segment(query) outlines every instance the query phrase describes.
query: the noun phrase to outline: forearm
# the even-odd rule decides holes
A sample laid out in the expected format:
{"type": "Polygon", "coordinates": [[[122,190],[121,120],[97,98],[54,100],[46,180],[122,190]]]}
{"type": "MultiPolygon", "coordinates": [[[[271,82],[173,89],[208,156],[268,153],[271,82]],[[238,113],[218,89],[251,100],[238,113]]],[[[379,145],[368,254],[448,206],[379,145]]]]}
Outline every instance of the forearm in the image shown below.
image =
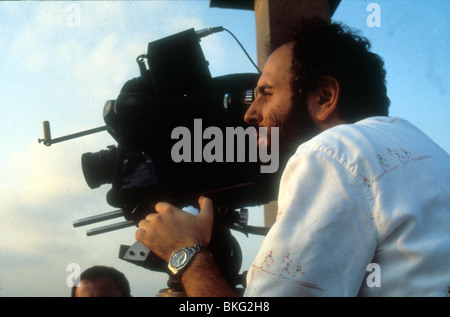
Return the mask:
{"type": "Polygon", "coordinates": [[[193,259],[190,265],[183,274],[181,280],[185,290],[186,295],[189,297],[235,297],[236,295],[229,286],[216,265],[212,256],[207,252],[199,252],[193,259]]]}

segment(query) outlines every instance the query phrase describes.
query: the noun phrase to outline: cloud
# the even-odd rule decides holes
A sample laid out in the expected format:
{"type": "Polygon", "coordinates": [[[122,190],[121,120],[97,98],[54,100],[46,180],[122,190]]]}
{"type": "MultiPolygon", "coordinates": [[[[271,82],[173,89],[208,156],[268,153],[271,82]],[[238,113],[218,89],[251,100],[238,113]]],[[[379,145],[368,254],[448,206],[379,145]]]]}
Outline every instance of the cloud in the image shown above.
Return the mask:
{"type": "Polygon", "coordinates": [[[74,156],[67,157],[69,151],[51,150],[35,142],[24,151],[11,153],[1,166],[2,183],[0,185],[0,197],[2,208],[0,212],[0,235],[2,243],[0,247],[1,252],[14,252],[31,256],[37,256],[45,254],[52,254],[51,250],[58,247],[66,253],[58,251],[60,257],[77,249],[76,242],[70,237],[74,233],[71,225],[75,217],[84,217],[89,215],[88,213],[105,207],[104,198],[91,192],[85,183],[80,168],[71,162],[74,156]]]}
{"type": "MultiPolygon", "coordinates": [[[[113,210],[106,202],[107,185],[95,190],[88,189],[82,174],[80,160],[83,152],[96,152],[115,142],[106,132],[49,146],[38,145],[37,138],[42,136],[41,120],[50,120],[53,138],[103,125],[102,110],[105,101],[116,97],[125,81],[139,75],[135,58],[146,51],[148,42],[194,27],[196,29],[212,26],[205,23],[204,15],[209,2],[195,2],[195,6],[183,1],[168,2],[164,1],[127,2],[111,1],[76,2],[80,7],[80,27],[72,27],[67,24],[67,7],[71,2],[50,1],[46,2],[25,2],[1,2],[0,43],[8,45],[0,48],[3,54],[0,92],[2,96],[1,109],[3,113],[0,130],[3,140],[0,191],[0,296],[65,296],[69,294],[65,281],[68,274],[65,267],[72,262],[79,263],[83,269],[95,264],[113,265],[125,272],[137,294],[154,296],[159,289],[166,287],[167,275],[151,272],[118,259],[119,244],[133,244],[135,227],[87,238],[85,231],[91,227],[73,228],[71,221],[113,210]],[[197,12],[192,7],[202,6],[197,12]]],[[[225,34],[202,41],[209,61],[219,64],[225,56],[217,50],[227,36],[225,34]]]]}
{"type": "Polygon", "coordinates": [[[9,157],[3,165],[1,172],[4,176],[3,180],[8,182],[6,187],[14,191],[12,196],[20,197],[20,201],[27,205],[38,207],[48,202],[57,200],[59,197],[67,195],[67,188],[70,187],[71,195],[76,195],[84,191],[85,187],[82,181],[81,169],[76,168],[68,161],[67,157],[73,157],[70,153],[47,148],[35,142],[36,143],[29,144],[28,148],[10,153],[9,157]]]}

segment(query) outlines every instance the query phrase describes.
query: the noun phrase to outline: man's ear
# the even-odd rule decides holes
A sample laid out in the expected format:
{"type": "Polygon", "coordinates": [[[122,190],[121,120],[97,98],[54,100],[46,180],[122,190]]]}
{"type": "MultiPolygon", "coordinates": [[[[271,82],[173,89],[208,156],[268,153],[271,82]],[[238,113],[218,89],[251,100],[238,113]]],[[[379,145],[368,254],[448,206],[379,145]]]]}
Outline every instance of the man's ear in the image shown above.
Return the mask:
{"type": "Polygon", "coordinates": [[[315,92],[315,97],[313,102],[310,106],[310,113],[313,118],[317,121],[323,123],[331,119],[337,115],[337,106],[340,93],[340,86],[337,80],[333,77],[328,75],[322,77],[315,92]]]}

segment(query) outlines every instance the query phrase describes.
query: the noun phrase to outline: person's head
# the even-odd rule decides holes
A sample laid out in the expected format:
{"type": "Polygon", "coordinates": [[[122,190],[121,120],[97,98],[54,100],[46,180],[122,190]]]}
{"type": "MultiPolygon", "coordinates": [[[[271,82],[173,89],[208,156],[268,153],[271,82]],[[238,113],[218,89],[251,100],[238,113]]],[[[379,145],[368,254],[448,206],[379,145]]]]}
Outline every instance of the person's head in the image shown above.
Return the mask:
{"type": "Polygon", "coordinates": [[[72,288],[71,297],[131,297],[129,282],[123,273],[111,267],[101,266],[94,266],[84,271],[80,276],[80,281],[79,285],[72,288]]]}
{"type": "Polygon", "coordinates": [[[280,41],[271,48],[272,52],[267,61],[257,86],[255,100],[244,117],[247,123],[265,127],[280,127],[280,151],[292,151],[300,144],[321,131],[341,123],[352,123],[371,116],[387,116],[390,102],[386,94],[384,63],[379,56],[369,51],[371,43],[365,38],[360,36],[345,26],[334,23],[330,24],[320,20],[303,20],[291,37],[280,41]]]}

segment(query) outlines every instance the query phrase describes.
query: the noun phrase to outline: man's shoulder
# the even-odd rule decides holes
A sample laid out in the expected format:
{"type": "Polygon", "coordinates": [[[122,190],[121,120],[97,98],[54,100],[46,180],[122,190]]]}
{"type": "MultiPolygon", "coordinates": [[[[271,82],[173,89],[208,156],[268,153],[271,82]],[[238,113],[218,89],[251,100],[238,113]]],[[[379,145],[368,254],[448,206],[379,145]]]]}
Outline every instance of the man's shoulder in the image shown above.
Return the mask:
{"type": "Polygon", "coordinates": [[[388,124],[390,118],[386,117],[371,117],[355,123],[347,124],[341,124],[328,129],[322,132],[307,142],[300,145],[299,150],[319,150],[326,151],[333,150],[340,151],[354,149],[360,145],[369,146],[369,140],[376,140],[380,141],[381,134],[378,132],[385,129],[384,125],[388,124]]]}
{"type": "Polygon", "coordinates": [[[332,139],[342,140],[343,138],[356,139],[363,137],[370,137],[374,134],[378,140],[389,135],[394,136],[405,133],[412,129],[416,130],[418,129],[406,120],[396,117],[370,117],[357,122],[337,125],[324,131],[318,135],[316,141],[324,141],[329,138],[332,139]],[[384,130],[387,133],[383,133],[384,130]]]}
{"type": "Polygon", "coordinates": [[[370,155],[378,151],[395,143],[400,144],[406,144],[418,139],[423,140],[428,137],[409,122],[401,118],[391,117],[370,117],[354,123],[337,125],[324,131],[298,147],[297,154],[314,151],[318,151],[336,158],[342,160],[370,155]]]}
{"type": "Polygon", "coordinates": [[[432,140],[428,136],[415,126],[406,120],[398,117],[371,117],[355,123],[338,125],[324,131],[315,137],[299,146],[297,150],[296,155],[304,154],[310,152],[321,152],[334,157],[340,160],[355,162],[357,160],[373,157],[377,158],[377,153],[392,152],[392,151],[418,153],[431,153],[436,157],[442,157],[446,161],[450,160],[448,154],[443,150],[432,140]]]}

